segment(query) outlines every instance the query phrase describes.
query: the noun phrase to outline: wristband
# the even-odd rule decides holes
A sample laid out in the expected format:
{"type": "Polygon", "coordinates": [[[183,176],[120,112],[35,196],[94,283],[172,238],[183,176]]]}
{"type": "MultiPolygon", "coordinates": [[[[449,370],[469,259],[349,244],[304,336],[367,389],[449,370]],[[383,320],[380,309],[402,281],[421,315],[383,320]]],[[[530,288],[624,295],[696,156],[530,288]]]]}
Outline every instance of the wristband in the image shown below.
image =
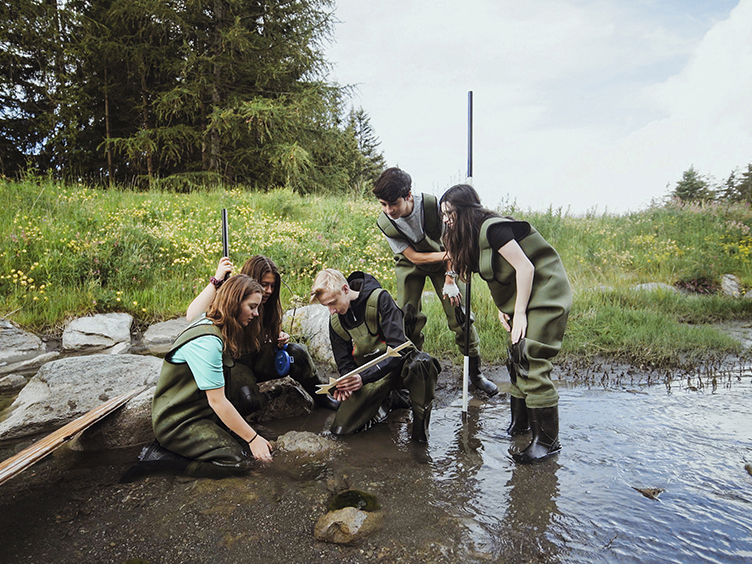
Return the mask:
{"type": "Polygon", "coordinates": [[[450,276],[455,279],[459,276],[457,274],[454,270],[450,270],[445,272],[445,276],[450,276]]]}
{"type": "Polygon", "coordinates": [[[215,278],[217,277],[212,276],[210,279],[210,283],[216,287],[217,291],[221,286],[223,284],[224,280],[220,279],[215,278]]]}
{"type": "Polygon", "coordinates": [[[253,438],[250,440],[248,442],[249,446],[258,436],[258,433],[256,432],[253,438]]]}

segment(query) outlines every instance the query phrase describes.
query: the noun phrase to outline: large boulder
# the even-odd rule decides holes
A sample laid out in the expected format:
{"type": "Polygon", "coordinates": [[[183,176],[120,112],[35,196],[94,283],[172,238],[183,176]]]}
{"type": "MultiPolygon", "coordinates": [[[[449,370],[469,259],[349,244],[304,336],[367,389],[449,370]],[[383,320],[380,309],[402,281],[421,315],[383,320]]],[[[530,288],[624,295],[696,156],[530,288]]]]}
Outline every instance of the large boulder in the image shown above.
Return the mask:
{"type": "Polygon", "coordinates": [[[46,352],[46,347],[42,340],[37,336],[22,330],[10,320],[4,318],[0,318],[0,368],[16,363],[29,360],[39,356],[46,352]]]}
{"type": "Polygon", "coordinates": [[[150,326],[144,334],[141,341],[141,345],[149,354],[162,355],[167,353],[175,339],[190,323],[184,317],[174,319],[157,323],[150,326]]]}
{"type": "Polygon", "coordinates": [[[113,354],[120,354],[128,351],[131,344],[130,328],[133,322],[132,316],[126,313],[108,313],[74,319],[64,330],[62,341],[62,349],[67,352],[91,352],[98,351],[113,354]]]}
{"type": "Polygon", "coordinates": [[[53,430],[69,422],[114,397],[139,387],[156,385],[163,361],[155,357],[124,354],[115,356],[103,355],[65,358],[45,364],[23,389],[8,410],[9,416],[0,423],[0,440],[15,438],[53,430]]]}
{"type": "Polygon", "coordinates": [[[151,416],[151,403],[156,386],[152,386],[130,400],[126,404],[84,431],[69,444],[73,450],[101,451],[144,444],[153,441],[154,437],[151,416]]]}
{"type": "MultiPolygon", "coordinates": [[[[316,360],[329,364],[332,368],[336,367],[331,348],[329,333],[329,321],[330,315],[327,308],[319,304],[296,308],[292,332],[302,334],[311,355],[316,360]]],[[[284,326],[289,328],[292,318],[292,312],[288,310],[285,315],[284,326]]]]}

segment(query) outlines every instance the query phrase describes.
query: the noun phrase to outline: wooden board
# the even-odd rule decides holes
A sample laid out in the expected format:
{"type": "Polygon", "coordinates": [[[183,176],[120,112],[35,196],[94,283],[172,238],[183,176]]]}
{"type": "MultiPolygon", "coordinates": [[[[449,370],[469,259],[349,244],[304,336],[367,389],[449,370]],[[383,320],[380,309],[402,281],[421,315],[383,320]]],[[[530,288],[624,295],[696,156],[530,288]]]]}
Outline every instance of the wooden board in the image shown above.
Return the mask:
{"type": "Polygon", "coordinates": [[[69,423],[10,458],[0,463],[0,485],[43,458],[79,433],[103,418],[124,404],[129,400],[148,388],[143,386],[116,397],[97,407],[75,420],[69,423]]]}

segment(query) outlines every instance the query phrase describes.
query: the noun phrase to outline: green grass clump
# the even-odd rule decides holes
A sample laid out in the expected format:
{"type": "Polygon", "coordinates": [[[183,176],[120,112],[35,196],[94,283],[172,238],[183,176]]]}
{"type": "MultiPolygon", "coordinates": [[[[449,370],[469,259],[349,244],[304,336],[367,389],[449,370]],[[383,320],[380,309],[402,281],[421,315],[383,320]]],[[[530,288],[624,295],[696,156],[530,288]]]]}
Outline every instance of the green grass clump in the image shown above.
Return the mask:
{"type": "MultiPolygon", "coordinates": [[[[391,252],[375,222],[380,207],[375,199],[350,196],[302,196],[285,188],[264,193],[216,188],[185,194],[157,191],[97,190],[81,185],[64,185],[48,178],[29,178],[21,182],[0,182],[0,314],[36,332],[56,332],[68,318],[96,312],[126,311],[143,324],[180,315],[213,274],[221,253],[220,209],[229,209],[231,257],[238,267],[252,254],[265,254],[276,261],[290,290],[282,290],[284,305],[305,304],[313,277],[321,268],[332,267],[343,271],[364,270],[374,275],[394,294],[395,284],[391,252]]],[[[752,213],[748,206],[710,204],[701,206],[671,203],[624,215],[594,214],[575,216],[552,209],[545,212],[500,211],[530,222],[558,251],[567,270],[575,297],[562,352],[564,359],[589,359],[599,355],[654,366],[679,366],[708,356],[738,352],[738,344],[709,325],[718,321],[752,318],[752,301],[716,295],[722,274],[735,274],[746,288],[752,286],[752,213]],[[705,295],[634,291],[634,284],[656,282],[709,293],[705,295]]],[[[473,302],[484,360],[498,363],[506,358],[506,337],[486,285],[476,277],[473,286],[473,302]]],[[[424,306],[429,318],[426,330],[426,349],[438,356],[460,358],[452,333],[448,330],[438,298],[427,296],[424,306]]]]}

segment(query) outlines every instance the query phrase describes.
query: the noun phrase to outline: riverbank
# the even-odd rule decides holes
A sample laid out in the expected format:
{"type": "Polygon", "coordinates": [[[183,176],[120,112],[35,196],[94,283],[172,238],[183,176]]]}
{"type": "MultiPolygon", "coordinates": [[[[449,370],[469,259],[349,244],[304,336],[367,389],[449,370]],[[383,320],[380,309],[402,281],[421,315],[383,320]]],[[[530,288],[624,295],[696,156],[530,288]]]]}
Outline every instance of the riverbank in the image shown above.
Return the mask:
{"type": "MultiPolygon", "coordinates": [[[[217,189],[185,194],[92,189],[79,185],[63,185],[48,179],[31,178],[21,183],[0,181],[0,314],[38,334],[55,336],[71,319],[92,313],[125,312],[133,315],[137,329],[180,315],[213,274],[221,251],[219,209],[228,208],[230,224],[230,256],[239,267],[252,253],[271,256],[283,272],[282,298],[286,309],[306,304],[313,275],[326,266],[349,272],[360,268],[374,274],[390,292],[395,293],[391,253],[375,222],[380,209],[376,200],[337,196],[302,196],[286,189],[266,193],[217,189]]],[[[746,206],[708,205],[704,207],[668,203],[625,215],[595,214],[576,216],[561,210],[535,212],[516,209],[498,210],[530,222],[559,251],[572,285],[575,298],[560,359],[606,357],[635,364],[680,368],[720,355],[741,353],[738,343],[712,328],[718,322],[752,319],[752,300],[741,298],[752,285],[752,211],[746,206]],[[733,274],[740,284],[735,298],[720,294],[721,278],[733,274]]],[[[507,341],[486,286],[476,277],[472,288],[483,359],[493,364],[505,361],[507,341]]],[[[436,357],[459,359],[435,294],[427,294],[425,306],[429,320],[426,330],[426,349],[436,357]]]]}
{"type": "MultiPolygon", "coordinates": [[[[559,382],[563,451],[557,458],[538,466],[516,466],[505,453],[511,442],[503,433],[509,418],[507,398],[472,398],[467,419],[460,416],[460,366],[444,361],[428,447],[409,441],[409,413],[403,409],[367,432],[338,440],[346,452],[324,462],[280,454],[269,467],[259,467],[244,477],[217,481],[151,476],[127,485],[117,482],[139,450],[85,454],[64,449],[0,487],[0,562],[199,564],[325,562],[397,564],[528,561],[541,563],[662,561],[666,563],[732,561],[750,552],[751,479],[743,464],[751,462],[752,438],[744,435],[752,389],[749,370],[743,376],[717,377],[718,387],[712,392],[712,377],[680,375],[668,385],[658,373],[632,368],[632,381],[604,380],[589,385],[569,383],[563,370],[559,382]],[[376,496],[384,516],[382,529],[358,546],[341,546],[315,541],[312,528],[334,494],[353,488],[376,496]],[[634,488],[663,489],[659,501],[647,499],[634,488]]],[[[319,432],[326,427],[330,412],[315,410],[309,417],[265,423],[263,435],[274,438],[292,429],[319,432]]],[[[496,365],[487,374],[504,388],[505,368],[496,365]]],[[[603,366],[605,372],[618,375],[621,366],[603,366]]]]}

